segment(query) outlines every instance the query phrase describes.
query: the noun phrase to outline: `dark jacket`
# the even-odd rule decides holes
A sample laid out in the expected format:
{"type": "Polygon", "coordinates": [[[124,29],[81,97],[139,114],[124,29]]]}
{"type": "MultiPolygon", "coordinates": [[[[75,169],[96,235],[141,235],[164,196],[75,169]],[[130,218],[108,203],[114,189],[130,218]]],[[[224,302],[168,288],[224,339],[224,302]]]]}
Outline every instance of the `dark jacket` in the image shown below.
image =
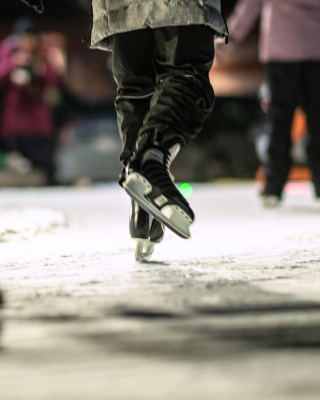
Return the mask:
{"type": "Polygon", "coordinates": [[[221,5],[220,0],[92,0],[93,8],[93,25],[91,47],[108,50],[108,45],[106,39],[114,34],[142,29],[149,27],[154,28],[173,26],[200,25],[205,25],[211,27],[216,33],[216,37],[223,37],[228,35],[228,31],[224,20],[221,14],[221,5]]]}

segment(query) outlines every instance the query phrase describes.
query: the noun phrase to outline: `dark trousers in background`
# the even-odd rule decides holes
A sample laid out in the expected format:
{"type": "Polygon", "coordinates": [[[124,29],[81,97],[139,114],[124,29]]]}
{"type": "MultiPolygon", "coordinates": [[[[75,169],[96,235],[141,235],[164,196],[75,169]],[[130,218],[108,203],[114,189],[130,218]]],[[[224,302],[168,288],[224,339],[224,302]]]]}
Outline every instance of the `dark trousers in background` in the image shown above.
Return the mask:
{"type": "Polygon", "coordinates": [[[46,137],[36,136],[24,136],[22,137],[7,138],[2,140],[4,148],[7,152],[15,151],[20,153],[26,158],[30,160],[34,168],[41,170],[45,174],[46,184],[49,185],[54,185],[54,174],[53,151],[53,143],[52,139],[46,137]]]}
{"type": "Polygon", "coordinates": [[[281,196],[289,174],[292,165],[290,153],[291,149],[291,132],[293,119],[295,110],[298,106],[302,106],[307,116],[308,127],[310,138],[307,149],[309,164],[312,172],[316,195],[320,198],[320,62],[297,62],[287,63],[271,62],[266,65],[268,79],[272,97],[270,115],[271,119],[272,129],[268,154],[268,162],[266,166],[266,193],[281,196]]]}
{"type": "MultiPolygon", "coordinates": [[[[185,145],[200,132],[204,121],[212,113],[215,97],[209,78],[209,74],[214,58],[214,30],[201,25],[187,26],[152,29],[147,29],[113,35],[111,39],[111,44],[113,52],[113,71],[115,80],[118,86],[118,94],[115,104],[118,117],[119,128],[123,146],[121,160],[125,166],[132,156],[138,136],[148,131],[155,130],[161,133],[161,145],[168,147],[175,142],[185,145]]],[[[120,181],[124,181],[124,173],[120,181]]]]}

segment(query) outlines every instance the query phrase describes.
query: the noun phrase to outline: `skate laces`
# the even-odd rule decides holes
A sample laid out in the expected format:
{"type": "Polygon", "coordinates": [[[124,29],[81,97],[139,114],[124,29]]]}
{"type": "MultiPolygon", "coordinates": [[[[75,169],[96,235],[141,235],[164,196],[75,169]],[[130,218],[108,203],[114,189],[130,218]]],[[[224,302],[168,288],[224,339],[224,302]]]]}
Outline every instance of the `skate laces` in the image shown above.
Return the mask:
{"type": "Polygon", "coordinates": [[[166,152],[163,156],[163,162],[161,162],[160,157],[157,161],[153,159],[151,160],[147,160],[144,164],[143,162],[141,173],[163,192],[173,197],[178,197],[185,205],[190,207],[179,191],[176,187],[171,178],[169,169],[172,161],[172,157],[170,153],[166,152]]]}
{"type": "Polygon", "coordinates": [[[159,187],[161,190],[167,192],[167,191],[176,190],[176,188],[174,184],[171,179],[166,167],[157,162],[152,161],[148,161],[142,168],[142,172],[146,177],[152,181],[152,183],[159,187]]]}

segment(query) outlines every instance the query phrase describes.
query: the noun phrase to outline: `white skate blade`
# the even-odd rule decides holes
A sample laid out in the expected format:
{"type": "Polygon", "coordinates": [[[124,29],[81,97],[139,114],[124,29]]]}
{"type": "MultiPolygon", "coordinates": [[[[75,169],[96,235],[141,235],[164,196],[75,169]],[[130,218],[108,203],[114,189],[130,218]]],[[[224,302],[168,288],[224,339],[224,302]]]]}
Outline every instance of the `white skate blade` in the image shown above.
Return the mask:
{"type": "Polygon", "coordinates": [[[135,258],[137,262],[144,262],[149,261],[154,251],[154,249],[155,243],[149,241],[144,239],[135,239],[137,243],[136,248],[135,254],[135,258]]]}
{"type": "Polygon", "coordinates": [[[180,237],[187,239],[191,237],[189,228],[193,221],[179,206],[173,205],[168,205],[159,210],[144,197],[152,191],[152,186],[145,177],[138,173],[131,173],[124,184],[125,191],[143,208],[180,237]]]}

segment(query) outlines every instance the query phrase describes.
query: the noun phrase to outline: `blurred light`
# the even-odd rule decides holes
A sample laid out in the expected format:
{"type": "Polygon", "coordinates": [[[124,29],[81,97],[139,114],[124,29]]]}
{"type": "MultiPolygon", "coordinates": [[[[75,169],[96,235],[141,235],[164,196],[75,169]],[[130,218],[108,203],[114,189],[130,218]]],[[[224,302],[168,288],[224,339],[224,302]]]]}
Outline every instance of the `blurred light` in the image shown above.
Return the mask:
{"type": "Polygon", "coordinates": [[[180,191],[184,198],[186,198],[186,199],[191,197],[193,193],[193,188],[191,184],[187,183],[182,183],[179,187],[179,191],[180,191]]]}
{"type": "Polygon", "coordinates": [[[286,186],[285,190],[288,195],[291,196],[301,196],[305,194],[306,192],[306,183],[288,183],[286,186]]]}

